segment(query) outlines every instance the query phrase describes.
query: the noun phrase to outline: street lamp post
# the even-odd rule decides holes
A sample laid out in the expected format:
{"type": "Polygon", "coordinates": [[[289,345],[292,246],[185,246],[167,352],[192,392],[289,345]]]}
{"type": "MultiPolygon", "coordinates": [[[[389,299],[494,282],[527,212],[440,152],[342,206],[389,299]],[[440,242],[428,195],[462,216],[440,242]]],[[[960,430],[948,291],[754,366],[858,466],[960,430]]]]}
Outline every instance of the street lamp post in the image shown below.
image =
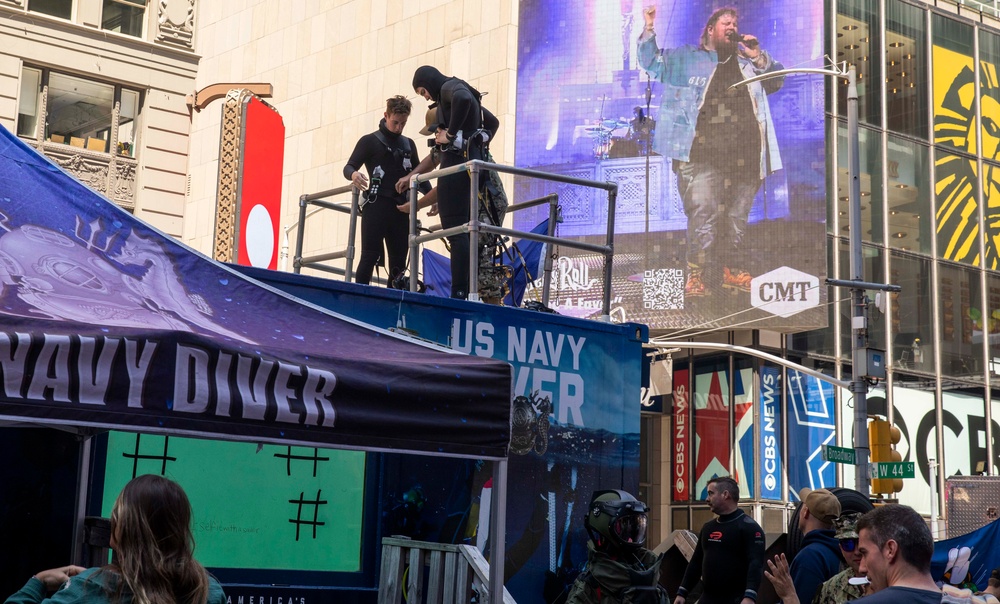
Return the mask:
{"type": "Polygon", "coordinates": [[[862,370],[868,367],[866,290],[877,290],[899,292],[901,287],[895,285],[871,283],[863,281],[862,231],[861,224],[858,101],[856,78],[856,69],[853,65],[846,69],[792,68],[761,74],[735,84],[729,88],[775,77],[798,73],[810,73],[828,75],[847,80],[848,160],[850,237],[849,242],[851,280],[827,279],[827,284],[851,289],[852,369],[851,391],[854,399],[854,447],[856,456],[855,489],[867,496],[869,492],[869,479],[868,470],[869,450],[867,416],[867,377],[862,370]]]}

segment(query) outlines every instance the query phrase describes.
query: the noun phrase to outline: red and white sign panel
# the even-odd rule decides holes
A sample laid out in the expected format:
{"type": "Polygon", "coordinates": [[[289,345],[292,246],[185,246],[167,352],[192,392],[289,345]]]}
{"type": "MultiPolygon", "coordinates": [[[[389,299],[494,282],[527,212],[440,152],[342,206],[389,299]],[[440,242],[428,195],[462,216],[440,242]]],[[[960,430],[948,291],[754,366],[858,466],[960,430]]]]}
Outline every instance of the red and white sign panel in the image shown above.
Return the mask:
{"type": "Polygon", "coordinates": [[[250,97],[243,107],[239,177],[239,191],[237,205],[239,229],[237,235],[237,262],[242,265],[271,269],[277,269],[283,162],[284,137],[285,131],[281,116],[276,110],[256,97],[250,97]]]}

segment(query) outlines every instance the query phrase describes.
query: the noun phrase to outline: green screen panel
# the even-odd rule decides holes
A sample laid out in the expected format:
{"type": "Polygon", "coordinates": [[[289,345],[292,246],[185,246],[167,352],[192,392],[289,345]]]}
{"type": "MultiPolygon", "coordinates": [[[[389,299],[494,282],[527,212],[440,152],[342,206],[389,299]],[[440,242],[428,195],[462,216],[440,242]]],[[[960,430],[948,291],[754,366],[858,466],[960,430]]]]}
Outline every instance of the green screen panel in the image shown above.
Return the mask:
{"type": "Polygon", "coordinates": [[[214,568],[234,568],[353,572],[360,571],[365,469],[366,456],[363,452],[218,441],[117,432],[109,435],[102,508],[102,515],[108,518],[117,495],[132,477],[143,474],[162,474],[180,483],[187,493],[194,511],[195,556],[203,565],[214,568]]]}

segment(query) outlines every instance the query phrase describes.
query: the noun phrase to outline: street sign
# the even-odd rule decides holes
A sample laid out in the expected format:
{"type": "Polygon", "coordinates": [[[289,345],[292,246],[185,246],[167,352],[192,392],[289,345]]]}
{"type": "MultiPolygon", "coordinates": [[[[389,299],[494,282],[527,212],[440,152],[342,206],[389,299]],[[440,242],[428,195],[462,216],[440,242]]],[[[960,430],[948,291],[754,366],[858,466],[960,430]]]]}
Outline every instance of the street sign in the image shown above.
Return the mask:
{"type": "Polygon", "coordinates": [[[823,459],[834,463],[851,464],[856,464],[856,457],[854,449],[838,447],[830,445],[822,445],[822,453],[823,459]]]}
{"type": "Polygon", "coordinates": [[[873,479],[915,478],[915,462],[879,462],[869,464],[869,477],[873,479]]]}

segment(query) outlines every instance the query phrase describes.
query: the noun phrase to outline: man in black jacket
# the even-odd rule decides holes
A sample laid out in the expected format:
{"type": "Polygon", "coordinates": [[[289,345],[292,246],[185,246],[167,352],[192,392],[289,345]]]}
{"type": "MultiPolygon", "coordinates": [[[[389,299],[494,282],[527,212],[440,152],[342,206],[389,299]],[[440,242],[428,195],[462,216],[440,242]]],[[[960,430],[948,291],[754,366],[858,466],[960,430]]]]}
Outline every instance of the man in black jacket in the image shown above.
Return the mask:
{"type": "Polygon", "coordinates": [[[687,595],[701,579],[703,585],[703,593],[699,604],[754,604],[762,581],[765,556],[765,533],[758,523],[738,508],[739,486],[733,478],[726,476],[709,480],[707,501],[711,510],[719,517],[706,523],[701,530],[696,548],[686,570],[674,604],[685,604],[687,595]]]}
{"type": "MultiPolygon", "coordinates": [[[[363,192],[359,204],[363,206],[362,221],[361,253],[356,270],[356,282],[366,284],[370,282],[374,268],[380,257],[387,258],[387,279],[390,284],[405,270],[408,244],[408,221],[405,215],[397,211],[396,206],[406,203],[406,196],[396,191],[395,183],[411,171],[420,161],[414,140],[401,135],[412,108],[411,102],[403,96],[398,95],[387,99],[386,111],[377,131],[360,138],[344,169],[344,176],[363,192]],[[368,176],[360,171],[364,167],[368,176]]],[[[422,183],[422,190],[426,193],[430,188],[429,183],[422,183]]]]}

